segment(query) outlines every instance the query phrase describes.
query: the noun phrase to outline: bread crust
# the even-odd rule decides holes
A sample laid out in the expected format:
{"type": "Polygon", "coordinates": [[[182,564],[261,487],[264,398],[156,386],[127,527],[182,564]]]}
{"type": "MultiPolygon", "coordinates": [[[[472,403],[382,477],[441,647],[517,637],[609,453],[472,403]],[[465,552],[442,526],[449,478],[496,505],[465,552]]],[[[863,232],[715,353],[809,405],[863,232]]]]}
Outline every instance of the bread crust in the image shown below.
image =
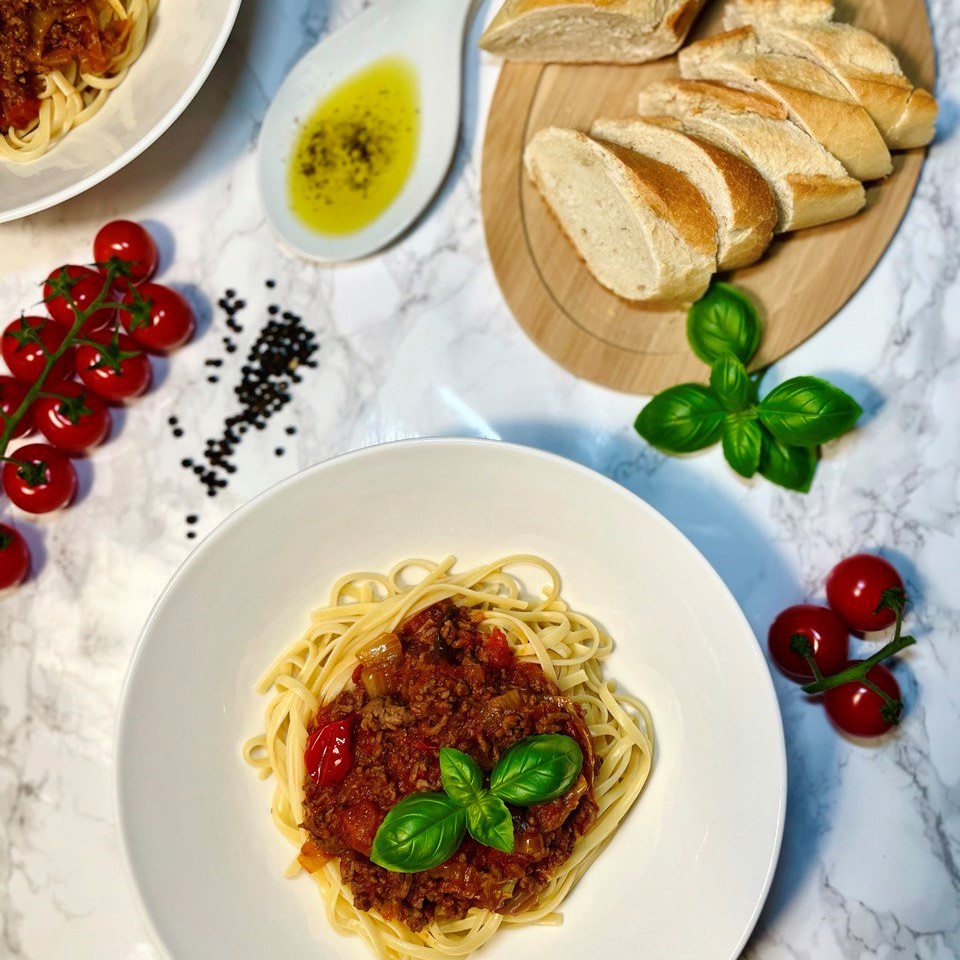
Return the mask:
{"type": "Polygon", "coordinates": [[[706,140],[685,133],[668,117],[637,117],[623,120],[599,120],[591,130],[591,135],[620,144],[639,153],[663,160],[663,148],[690,152],[694,163],[701,162],[716,173],[718,195],[713,196],[704,189],[703,194],[718,223],[718,270],[730,270],[749,265],[760,259],[770,243],[777,220],[777,208],[770,188],[761,175],[749,164],[706,140]]]}
{"type": "Polygon", "coordinates": [[[736,0],[728,7],[725,22],[728,26],[752,25],[762,46],[767,51],[799,56],[814,61],[842,83],[875,123],[889,148],[906,149],[927,145],[934,138],[937,111],[936,101],[927,91],[916,87],[906,78],[896,57],[890,49],[872,34],[848,24],[825,21],[821,18],[792,19],[784,12],[793,8],[799,0],[736,0]]]}
{"type": "Polygon", "coordinates": [[[783,105],[789,118],[839,159],[851,176],[864,181],[886,177],[893,169],[889,151],[874,121],[841,84],[814,63],[795,56],[762,54],[752,27],[746,26],[691,45],[681,51],[678,59],[682,77],[693,79],[706,78],[774,97],[783,105]]]}
{"type": "Polygon", "coordinates": [[[672,167],[608,141],[592,138],[618,158],[633,175],[635,188],[657,215],[672,226],[689,245],[707,257],[717,257],[717,225],[712,210],[704,197],[688,178],[672,167]]]}
{"type": "MultiPolygon", "coordinates": [[[[577,131],[559,128],[546,128],[533,135],[525,150],[524,161],[528,173],[566,236],[599,282],[626,299],[640,299],[627,293],[627,283],[615,281],[597,257],[592,263],[589,251],[575,238],[581,223],[566,221],[542,175],[543,156],[540,151],[551,146],[562,146],[573,159],[587,158],[591,166],[598,166],[602,175],[608,178],[639,222],[645,222],[673,238],[667,244],[676,252],[677,260],[647,243],[644,251],[657,266],[657,276],[643,281],[649,294],[641,299],[691,302],[704,293],[716,268],[716,222],[707,202],[688,179],[669,166],[577,131]]],[[[648,239],[656,234],[644,229],[648,239]]]]}
{"type": "Polygon", "coordinates": [[[706,81],[661,81],[640,94],[639,105],[640,113],[658,113],[672,117],[683,131],[711,141],[754,165],[767,181],[776,197],[779,217],[777,232],[786,232],[843,218],[862,208],[865,203],[865,194],[861,183],[845,174],[841,164],[806,134],[784,119],[761,115],[745,122],[737,118],[754,111],[732,110],[710,105],[723,102],[717,99],[704,99],[702,89],[706,81]],[[790,133],[790,139],[784,137],[777,156],[770,156],[771,142],[780,142],[780,132],[770,127],[771,121],[782,124],[783,134],[790,133]],[[804,154],[796,153],[801,141],[810,144],[804,154]]]}
{"type": "Polygon", "coordinates": [[[680,46],[706,0],[506,0],[478,41],[482,48],[513,61],[588,63],[592,62],[641,63],[673,54],[680,46]]]}

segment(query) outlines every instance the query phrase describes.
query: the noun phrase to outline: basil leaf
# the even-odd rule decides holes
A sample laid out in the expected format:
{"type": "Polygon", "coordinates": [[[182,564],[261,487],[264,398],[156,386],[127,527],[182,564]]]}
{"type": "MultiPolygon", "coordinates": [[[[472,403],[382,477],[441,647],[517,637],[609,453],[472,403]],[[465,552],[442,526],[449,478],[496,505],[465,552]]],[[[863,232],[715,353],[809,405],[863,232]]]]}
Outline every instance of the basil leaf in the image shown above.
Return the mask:
{"type": "Polygon", "coordinates": [[[489,793],[486,793],[466,809],[467,829],[471,836],[480,843],[511,854],[514,848],[514,834],[511,814],[501,799],[489,793]]]}
{"type": "Polygon", "coordinates": [[[518,806],[528,806],[552,800],[564,794],[572,785],[581,771],[583,760],[581,749],[575,740],[565,735],[547,734],[526,737],[515,744],[504,754],[491,773],[490,792],[501,799],[518,806]]]}
{"type": "Polygon", "coordinates": [[[730,353],[746,365],[758,350],[761,334],[760,322],[755,308],[749,299],[735,288],[723,283],[715,282],[704,296],[689,309],[687,321],[687,338],[693,352],[705,363],[712,364],[726,353],[730,353]]]}
{"type": "Polygon", "coordinates": [[[698,384],[682,384],[670,388],[654,396],[640,412],[635,423],[635,429],[650,444],[669,453],[687,453],[702,449],[718,441],[722,433],[724,410],[711,390],[698,384]]]}
{"type": "Polygon", "coordinates": [[[759,473],[772,482],[789,489],[805,493],[809,491],[817,467],[818,457],[816,448],[786,445],[764,429],[762,436],[759,473]]]}
{"type": "Polygon", "coordinates": [[[731,354],[726,354],[715,362],[711,370],[710,385],[719,402],[728,412],[740,412],[750,405],[752,399],[753,385],[744,365],[739,359],[731,354]]]}
{"type": "Polygon", "coordinates": [[[391,809],[381,824],[375,836],[370,856],[372,862],[392,872],[410,873],[430,869],[448,860],[457,850],[462,842],[466,827],[466,815],[464,809],[444,793],[416,793],[405,797],[391,809]]]}
{"type": "Polygon", "coordinates": [[[724,424],[722,440],[722,446],[725,458],[733,469],[744,478],[751,478],[757,471],[760,463],[762,440],[762,430],[755,420],[739,418],[727,418],[724,424]]]}
{"type": "Polygon", "coordinates": [[[484,792],[483,783],[484,779],[482,770],[476,762],[465,753],[450,747],[444,747],[439,750],[439,760],[444,791],[453,801],[465,807],[478,800],[484,792]]]}
{"type": "Polygon", "coordinates": [[[758,410],[761,421],[778,440],[789,445],[816,446],[838,437],[852,428],[863,411],[856,401],[842,390],[822,379],[808,376],[801,376],[789,380],[777,387],[761,400],[758,410]]]}

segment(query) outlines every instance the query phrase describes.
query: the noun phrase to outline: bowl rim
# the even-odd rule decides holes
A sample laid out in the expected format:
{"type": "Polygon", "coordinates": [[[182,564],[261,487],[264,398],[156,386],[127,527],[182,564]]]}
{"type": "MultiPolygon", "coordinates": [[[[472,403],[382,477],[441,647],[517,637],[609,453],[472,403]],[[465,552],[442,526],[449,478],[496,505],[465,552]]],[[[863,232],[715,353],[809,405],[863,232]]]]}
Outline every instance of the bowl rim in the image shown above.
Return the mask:
{"type": "Polygon", "coordinates": [[[0,212],[0,224],[15,221],[58,205],[83,193],[107,179],[142,154],[171,127],[193,100],[211,73],[234,27],[242,0],[229,0],[226,13],[212,44],[194,77],[174,104],[145,134],[125,151],[103,167],[57,192],[0,212]]]}
{"type": "MultiPolygon", "coordinates": [[[[562,455],[517,443],[489,438],[426,436],[383,441],[340,453],[310,465],[274,483],[236,508],[210,531],[176,568],[154,603],[144,623],[126,669],[115,714],[113,745],[113,800],[124,875],[141,919],[155,942],[167,957],[177,960],[156,925],[144,899],[128,840],[128,825],[121,797],[121,755],[125,741],[126,719],[132,704],[131,687],[151,628],[168,596],[200,555],[207,552],[223,532],[237,523],[241,515],[270,499],[282,495],[286,488],[302,481],[309,474],[324,472],[343,460],[360,460],[377,456],[383,448],[407,447],[412,448],[435,447],[508,449],[517,454],[528,456],[544,465],[560,466],[602,484],[613,494],[629,500],[680,539],[702,563],[718,588],[728,596],[747,633],[753,640],[761,659],[765,661],[760,644],[742,609],[730,589],[703,554],[682,531],[640,496],[600,472],[562,455]]],[[[754,929],[768,897],[780,855],[784,833],[788,787],[788,769],[782,717],[772,676],[768,670],[765,675],[766,689],[772,702],[779,750],[776,758],[779,777],[777,829],[760,892],[738,941],[730,952],[729,960],[737,960],[754,929]]]]}

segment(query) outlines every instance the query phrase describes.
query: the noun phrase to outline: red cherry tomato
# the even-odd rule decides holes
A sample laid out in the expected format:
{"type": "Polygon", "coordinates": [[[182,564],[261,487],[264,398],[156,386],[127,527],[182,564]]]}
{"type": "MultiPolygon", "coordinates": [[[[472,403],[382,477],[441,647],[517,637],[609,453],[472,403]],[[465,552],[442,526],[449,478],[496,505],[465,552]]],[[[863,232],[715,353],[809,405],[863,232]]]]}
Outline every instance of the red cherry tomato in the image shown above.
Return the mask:
{"type": "Polygon", "coordinates": [[[54,396],[41,396],[35,403],[35,422],[38,429],[48,441],[59,449],[69,454],[80,454],[103,442],[109,433],[111,422],[109,413],[103,400],[74,380],[52,385],[48,392],[70,398],[75,402],[66,402],[54,396]]]}
{"type": "MultiPolygon", "coordinates": [[[[19,408],[28,390],[28,386],[20,381],[8,376],[0,375],[0,433],[4,429],[7,417],[15,413],[19,408]]],[[[33,429],[33,419],[35,407],[31,406],[17,425],[12,435],[14,439],[27,434],[33,429]]]]}
{"type": "Polygon", "coordinates": [[[30,567],[30,556],[28,548],[22,536],[13,528],[4,524],[0,524],[0,590],[20,584],[26,578],[30,567]]]}
{"type": "MultiPolygon", "coordinates": [[[[146,391],[151,381],[151,369],[148,358],[131,338],[121,334],[118,341],[119,349],[124,353],[133,354],[120,361],[119,370],[109,366],[97,366],[103,355],[100,349],[83,343],[78,349],[76,359],[76,371],[81,382],[97,395],[111,402],[121,402],[140,395],[146,391]]],[[[112,335],[106,332],[91,335],[91,339],[106,345],[112,343],[112,335]]]]}
{"type": "Polygon", "coordinates": [[[891,625],[896,619],[894,611],[885,608],[878,611],[884,590],[895,589],[903,590],[903,582],[895,568],[883,558],[868,554],[859,554],[843,560],[833,568],[826,580],[826,592],[829,605],[852,630],[862,632],[879,631],[891,625]]]}
{"type": "MultiPolygon", "coordinates": [[[[21,317],[8,325],[2,334],[2,355],[10,371],[17,379],[31,383],[40,377],[49,355],[59,349],[67,335],[65,330],[45,317],[21,317]],[[35,331],[35,335],[39,337],[40,343],[35,342],[30,331],[35,331]]],[[[65,379],[71,376],[73,367],[72,347],[57,361],[49,376],[54,379],[65,379]]]]}
{"type": "MultiPolygon", "coordinates": [[[[130,313],[121,310],[121,322],[131,337],[144,348],[153,352],[165,352],[180,347],[192,337],[196,326],[193,312],[188,302],[179,292],[159,284],[145,283],[137,288],[137,293],[144,299],[150,302],[149,323],[143,326],[132,326],[132,317],[130,313]]],[[[134,303],[134,294],[128,290],[121,299],[125,303],[134,303]]]]}
{"type": "MultiPolygon", "coordinates": [[[[51,272],[43,289],[44,297],[49,314],[55,322],[66,328],[72,327],[75,321],[74,310],[63,296],[52,297],[53,291],[49,280],[60,276],[62,271],[66,271],[68,277],[77,279],[70,290],[70,294],[78,309],[82,311],[87,310],[102,291],[105,279],[101,273],[86,267],[74,265],[66,265],[51,272]]],[[[109,326],[115,319],[116,311],[111,308],[100,308],[87,319],[80,330],[83,334],[88,335],[109,326]]]]}
{"type": "Polygon", "coordinates": [[[307,773],[321,786],[329,786],[341,783],[353,765],[353,733],[357,715],[353,714],[341,720],[325,724],[314,730],[307,739],[304,758],[307,773]]]}
{"type": "MultiPolygon", "coordinates": [[[[831,721],[841,730],[853,736],[866,737],[879,736],[888,731],[894,724],[890,718],[883,716],[884,700],[860,681],[854,681],[826,691],[824,695],[824,704],[831,721]]],[[[866,678],[894,699],[901,700],[899,685],[890,670],[878,663],[868,671],[866,678]]],[[[846,666],[856,665],[857,661],[849,661],[846,666]]]]}
{"type": "Polygon", "coordinates": [[[69,460],[60,452],[47,444],[32,443],[21,447],[9,455],[19,462],[4,462],[2,470],[2,485],[12,503],[31,513],[47,513],[64,507],[70,503],[76,493],[77,479],[75,471],[69,460]],[[35,471],[39,476],[31,476],[32,472],[22,466],[24,462],[28,464],[45,465],[44,469],[35,471]]]}
{"type": "Polygon", "coordinates": [[[796,634],[800,634],[810,642],[815,660],[822,673],[826,676],[839,672],[847,660],[849,645],[848,628],[833,611],[821,606],[802,604],[789,607],[779,614],[771,625],[768,636],[768,643],[771,655],[778,668],[787,676],[799,682],[808,682],[814,679],[807,661],[791,649],[791,639],[796,634]]]}
{"type": "Polygon", "coordinates": [[[133,283],[138,284],[150,278],[156,270],[158,259],[157,247],[148,231],[138,223],[127,220],[116,220],[103,225],[96,235],[93,246],[94,260],[99,264],[106,263],[112,256],[128,262],[130,271],[130,279],[133,283]]]}

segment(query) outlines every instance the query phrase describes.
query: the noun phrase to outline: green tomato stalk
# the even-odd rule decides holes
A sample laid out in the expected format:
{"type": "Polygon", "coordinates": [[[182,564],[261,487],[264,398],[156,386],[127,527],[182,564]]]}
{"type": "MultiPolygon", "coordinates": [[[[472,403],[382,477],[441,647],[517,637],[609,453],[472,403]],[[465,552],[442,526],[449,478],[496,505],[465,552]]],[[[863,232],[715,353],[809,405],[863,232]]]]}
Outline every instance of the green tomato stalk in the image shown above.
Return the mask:
{"type": "Polygon", "coordinates": [[[898,587],[885,590],[875,613],[885,609],[893,611],[896,616],[894,634],[891,640],[872,656],[830,676],[824,676],[815,659],[810,641],[800,633],[791,636],[790,649],[805,659],[815,679],[802,688],[807,694],[817,694],[851,682],[859,682],[879,696],[883,702],[881,713],[885,722],[897,724],[902,716],[903,704],[901,700],[892,696],[868,679],[867,674],[873,667],[904,649],[916,643],[915,637],[902,635],[903,618],[906,605],[906,594],[898,587]]]}
{"type": "MultiPolygon", "coordinates": [[[[64,354],[76,345],[89,345],[98,350],[101,356],[95,367],[107,367],[119,371],[122,361],[138,354],[122,351],[119,347],[119,326],[114,327],[111,341],[105,344],[80,335],[83,324],[97,311],[104,308],[127,311],[131,317],[131,327],[135,328],[149,323],[150,302],[142,297],[131,283],[132,303],[120,303],[110,299],[115,281],[122,277],[129,277],[131,264],[113,256],[107,263],[96,265],[104,272],[104,281],[99,293],[86,309],[79,309],[72,295],[72,289],[81,278],[70,276],[65,268],[48,280],[51,291],[44,302],[61,296],[74,313],[74,321],[67,335],[57,349],[48,355],[41,374],[28,390],[18,408],[10,414],[0,416],[3,426],[0,436],[0,461],[18,464],[20,476],[29,484],[34,485],[43,481],[47,466],[42,463],[25,463],[5,454],[18,425],[39,396],[49,396],[65,400],[78,415],[83,413],[82,398],[62,398],[58,394],[45,392],[44,387],[51,371],[64,354]]],[[[31,341],[42,346],[39,333],[31,328],[25,333],[24,342],[31,341]]]]}

